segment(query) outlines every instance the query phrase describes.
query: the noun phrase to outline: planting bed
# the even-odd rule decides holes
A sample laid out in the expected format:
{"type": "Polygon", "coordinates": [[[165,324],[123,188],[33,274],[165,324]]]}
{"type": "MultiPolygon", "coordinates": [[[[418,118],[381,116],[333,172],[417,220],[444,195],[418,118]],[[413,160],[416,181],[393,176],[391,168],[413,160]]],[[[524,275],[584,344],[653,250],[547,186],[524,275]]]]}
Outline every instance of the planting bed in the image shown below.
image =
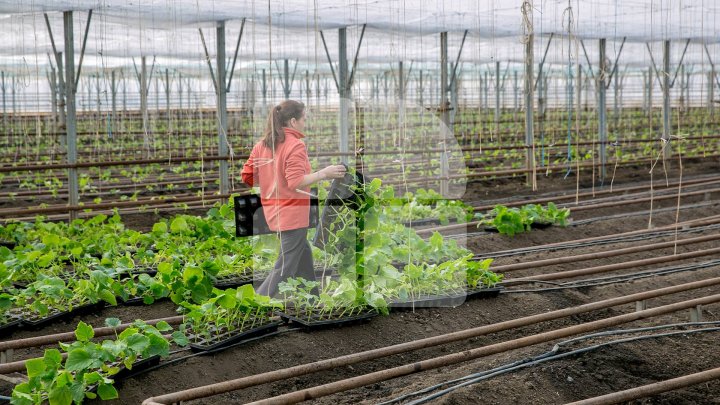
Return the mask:
{"type": "MultiPolygon", "coordinates": [[[[564,308],[575,307],[584,303],[720,276],[720,266],[709,267],[621,283],[545,292],[512,293],[513,286],[502,289],[482,289],[483,294],[497,294],[496,298],[487,300],[468,298],[455,308],[419,308],[415,311],[393,311],[387,316],[378,316],[367,322],[349,324],[339,328],[323,328],[305,333],[286,333],[253,341],[212,356],[199,356],[129,378],[119,388],[120,399],[102,403],[135,404],[150,396],[324,359],[564,308]]],[[[716,367],[720,360],[720,352],[716,351],[719,333],[709,332],[659,338],[617,345],[521,370],[460,389],[430,402],[447,404],[466,403],[508,404],[521,403],[562,403],[716,367]]],[[[226,404],[243,403],[404,364],[634,311],[634,305],[626,305],[421,350],[189,402],[193,404],[226,404]]],[[[477,255],[493,257],[491,252],[647,229],[650,215],[634,215],[651,207],[649,201],[635,205],[622,205],[579,211],[570,215],[574,221],[607,217],[584,225],[539,229],[509,237],[493,233],[473,233],[483,229],[468,227],[467,245],[477,255]]],[[[328,404],[379,403],[447,380],[540,354],[553,348],[550,343],[490,356],[453,366],[399,378],[319,399],[315,403],[328,404]]],[[[464,201],[476,205],[488,204],[493,200],[510,197],[517,201],[550,192],[571,195],[575,193],[575,179],[562,180],[540,178],[538,192],[534,193],[524,186],[520,178],[470,184],[464,201]]],[[[601,252],[660,241],[673,241],[674,235],[641,241],[620,241],[561,250],[498,257],[493,265],[501,265],[580,254],[601,252]]],[[[116,316],[128,321],[137,318],[149,319],[175,315],[175,306],[170,303],[157,303],[150,306],[104,308],[93,314],[72,318],[99,326],[105,317],[116,316]]],[[[506,278],[522,277],[672,254],[671,248],[649,252],[639,252],[619,257],[507,272],[506,278]]],[[[720,397],[720,384],[716,381],[665,394],[646,403],[712,403],[720,397]]],[[[680,210],[678,221],[700,219],[720,214],[720,196],[713,193],[702,207],[680,210]]],[[[677,200],[654,201],[652,223],[656,227],[675,223],[677,200]]],[[[649,307],[719,293],[717,285],[650,300],[649,307]]],[[[649,176],[644,166],[633,170],[618,171],[613,187],[648,184],[649,176]]],[[[720,172],[720,163],[715,159],[700,163],[684,162],[683,174],[687,180],[694,175],[720,172]]],[[[620,326],[626,328],[689,321],[687,311],[620,326]]],[[[53,325],[37,331],[14,332],[6,339],[34,336],[71,329],[69,325],[53,325]]],[[[123,218],[126,224],[142,229],[156,214],[147,213],[123,218]]],[[[704,308],[704,321],[720,321],[720,304],[711,304],[704,308]]],[[[717,240],[696,245],[678,246],[678,253],[717,247],[717,240]]],[[[24,358],[41,353],[36,349],[16,350],[16,356],[24,358]]],[[[704,196],[682,198],[682,205],[703,202],[704,196]]],[[[717,259],[716,255],[680,262],[685,264],[717,259]]],[[[623,273],[662,267],[658,265],[626,269],[623,273]]],[[[589,179],[581,178],[581,187],[593,187],[589,179]]],[[[677,180],[678,172],[670,170],[669,180],[677,180]]],[[[522,288],[541,288],[549,285],[527,285],[522,288]]],[[[206,349],[215,347],[216,342],[207,342],[206,349]]],[[[718,231],[699,231],[702,236],[718,231]]],[[[3,383],[3,392],[9,392],[7,383],[3,383]]],[[[607,190],[596,183],[596,190],[607,190]]]]}

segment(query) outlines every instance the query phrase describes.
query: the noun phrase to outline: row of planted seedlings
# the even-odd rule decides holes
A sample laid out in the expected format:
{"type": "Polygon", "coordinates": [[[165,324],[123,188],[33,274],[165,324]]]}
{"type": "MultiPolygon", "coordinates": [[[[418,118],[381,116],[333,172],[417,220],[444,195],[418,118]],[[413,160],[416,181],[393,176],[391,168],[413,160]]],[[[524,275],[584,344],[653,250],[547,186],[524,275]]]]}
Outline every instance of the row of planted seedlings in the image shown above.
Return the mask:
{"type": "MultiPolygon", "coordinates": [[[[272,331],[280,325],[274,314],[309,327],[353,321],[387,313],[394,307],[433,305],[457,305],[473,294],[497,293],[496,285],[503,277],[488,270],[493,260],[473,261],[471,252],[435,232],[427,241],[405,225],[403,221],[425,212],[432,192],[419,193],[421,198],[395,199],[392,189],[375,180],[364,187],[360,209],[343,211],[331,226],[333,232],[324,249],[313,252],[325,276],[318,280],[288,279],[280,285],[281,300],[256,294],[251,284],[221,290],[212,286],[223,272],[268,268],[276,252],[271,243],[256,239],[254,249],[247,246],[248,239],[232,239],[232,206],[216,206],[203,218],[183,215],[156,223],[150,233],[145,234],[124,229],[118,215],[108,218],[101,216],[67,225],[46,223],[39,219],[35,223],[15,224],[4,227],[2,237],[15,239],[17,253],[34,241],[45,239],[44,247],[62,245],[41,232],[50,230],[60,238],[79,240],[95,235],[102,243],[101,267],[91,271],[88,279],[78,278],[77,269],[68,284],[77,278],[99,285],[92,280],[101,280],[111,286],[97,291],[108,291],[125,298],[141,295],[146,304],[168,296],[178,305],[186,320],[172,335],[162,335],[173,329],[163,322],[153,327],[140,322],[102,343],[91,343],[92,329],[81,322],[76,331],[77,343],[59,345],[68,355],[64,363],[59,349],[48,349],[43,358],[27,361],[29,382],[16,385],[13,395],[15,403],[25,404],[81,402],[85,398],[115,399],[118,394],[112,384],[122,370],[134,367],[138,362],[167,356],[170,342],[180,345],[190,344],[195,350],[211,350],[248,337],[272,331]],[[124,270],[138,269],[135,261],[156,266],[157,274],[141,273],[136,279],[153,282],[131,283],[132,277],[121,281],[109,275],[107,269],[113,267],[124,270]],[[192,256],[190,251],[213,251],[215,256],[192,256]],[[362,236],[363,246],[359,256],[357,248],[358,235],[362,236]],[[236,249],[236,256],[224,254],[222,249],[236,249]],[[112,262],[107,252],[116,252],[120,258],[112,262]],[[239,245],[223,245],[223,241],[241,241],[239,245]],[[238,257],[250,257],[252,261],[238,261],[238,257]],[[192,249],[170,247],[192,245],[192,249]],[[149,287],[141,292],[139,284],[149,287]]],[[[72,248],[73,264],[80,263],[79,257],[97,257],[89,242],[72,248]]],[[[107,325],[116,327],[121,321],[109,318],[107,325]]],[[[62,278],[55,278],[56,288],[61,289],[62,278]]],[[[54,254],[43,250],[41,256],[54,254]]]]}

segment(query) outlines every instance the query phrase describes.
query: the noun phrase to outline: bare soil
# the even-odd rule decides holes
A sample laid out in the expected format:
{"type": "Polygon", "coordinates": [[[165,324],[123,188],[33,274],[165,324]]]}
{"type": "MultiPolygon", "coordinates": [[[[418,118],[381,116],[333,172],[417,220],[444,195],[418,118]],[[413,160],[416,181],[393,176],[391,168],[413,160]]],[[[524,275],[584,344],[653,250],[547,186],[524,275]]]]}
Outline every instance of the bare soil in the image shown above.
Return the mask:
{"type": "MultiPolygon", "coordinates": [[[[120,399],[109,403],[138,404],[148,397],[399,343],[639,292],[720,276],[720,266],[621,283],[557,291],[505,294],[493,299],[469,300],[457,307],[402,310],[358,324],[309,332],[293,331],[257,340],[213,355],[193,357],[118,383],[120,399]]],[[[428,403],[443,404],[561,404],[718,367],[720,363],[720,332],[705,332],[624,343],[509,373],[456,390],[428,403]]],[[[358,364],[189,402],[193,404],[227,404],[244,403],[414,362],[635,311],[634,303],[480,337],[455,343],[358,364]]],[[[479,254],[495,251],[643,229],[648,228],[649,214],[630,215],[650,208],[649,202],[579,212],[572,215],[574,221],[627,213],[627,217],[606,219],[583,225],[537,230],[510,238],[496,234],[481,233],[468,236],[468,248],[479,254]]],[[[543,353],[551,349],[556,340],[547,343],[505,352],[450,366],[398,378],[314,400],[320,404],[378,403],[439,383],[543,353]]],[[[501,198],[526,199],[550,192],[559,194],[575,194],[577,180],[572,176],[566,179],[556,176],[539,176],[538,191],[532,192],[519,177],[469,184],[465,200],[477,205],[501,198]]],[[[80,320],[99,326],[104,318],[114,316],[126,321],[136,318],[148,319],[175,315],[175,306],[165,301],[148,307],[127,307],[107,308],[94,315],[84,316],[35,332],[24,331],[13,334],[12,339],[68,331],[80,320]]],[[[630,403],[637,404],[720,404],[720,382],[718,380],[630,403]]],[[[700,208],[660,211],[653,213],[653,226],[660,226],[680,221],[720,214],[720,194],[683,199],[681,205],[708,203],[700,208]]],[[[506,276],[511,277],[561,271],[670,254],[671,248],[606,259],[517,271],[506,276]]],[[[575,254],[605,251],[633,245],[646,244],[669,238],[586,247],[567,251],[544,252],[499,258],[497,265],[575,254]]],[[[649,184],[648,167],[620,169],[614,179],[614,187],[649,184]]],[[[715,286],[648,300],[649,307],[720,293],[720,287],[715,286]]],[[[720,174],[720,162],[716,159],[698,163],[684,162],[683,177],[720,174]]],[[[640,327],[690,321],[686,311],[623,325],[616,328],[640,327]]],[[[125,224],[146,231],[161,215],[148,213],[124,217],[125,224]]],[[[704,321],[720,321],[720,303],[703,307],[704,321]]],[[[714,241],[703,244],[677,247],[679,252],[718,247],[720,242],[714,241]]],[[[676,207],[677,199],[654,202],[653,210],[676,207]]],[[[627,273],[672,265],[672,263],[624,270],[612,274],[627,273]]],[[[589,170],[581,179],[580,188],[593,187],[589,170]]],[[[678,167],[670,167],[667,175],[670,182],[678,180],[678,167]]],[[[679,262],[686,263],[718,259],[720,254],[679,262]]],[[[18,358],[35,353],[34,349],[15,352],[18,358]]],[[[662,178],[659,170],[654,179],[662,178]]],[[[596,182],[596,190],[604,189],[596,182]]]]}

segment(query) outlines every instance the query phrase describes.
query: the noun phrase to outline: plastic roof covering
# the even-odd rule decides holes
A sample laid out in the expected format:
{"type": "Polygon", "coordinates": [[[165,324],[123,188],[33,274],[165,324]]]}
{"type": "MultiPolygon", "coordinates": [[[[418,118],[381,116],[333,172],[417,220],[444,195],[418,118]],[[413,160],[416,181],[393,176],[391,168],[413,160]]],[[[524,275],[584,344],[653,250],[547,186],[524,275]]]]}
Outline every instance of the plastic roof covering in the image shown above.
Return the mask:
{"type": "MultiPolygon", "coordinates": [[[[82,0],[0,0],[0,35],[6,39],[0,46],[1,64],[21,70],[45,69],[52,48],[42,13],[48,12],[58,51],[63,47],[62,11],[75,9],[75,52],[78,59],[88,9],[94,9],[83,69],[132,68],[132,56],[147,55],[157,57],[157,65],[200,73],[204,62],[204,52],[198,29],[202,28],[210,57],[215,55],[215,21],[226,20],[226,55],[232,57],[242,17],[247,19],[239,54],[239,69],[254,69],[270,60],[288,59],[300,61],[298,70],[325,71],[329,69],[318,29],[323,30],[331,58],[338,61],[338,28],[348,26],[348,58],[352,61],[361,31],[359,25],[368,24],[358,58],[364,64],[414,60],[430,69],[437,69],[440,50],[438,32],[449,31],[448,61],[455,61],[464,30],[469,31],[461,58],[462,63],[482,64],[496,61],[521,63],[525,60],[522,25],[521,0],[353,0],[322,1],[318,0],[249,1],[225,0],[198,1],[82,0]]],[[[587,64],[578,40],[583,38],[591,63],[596,64],[598,59],[597,38],[608,38],[607,56],[614,61],[623,37],[628,37],[619,63],[646,68],[651,61],[644,42],[651,42],[655,61],[660,65],[662,57],[661,39],[673,39],[671,60],[678,62],[687,38],[693,39],[685,57],[685,64],[710,65],[702,45],[707,43],[713,62],[720,59],[720,2],[710,0],[534,0],[532,19],[535,36],[535,63],[541,61],[550,33],[555,35],[547,57],[547,64],[566,64],[569,58],[587,64]],[[568,37],[568,5],[572,6],[573,26],[568,37]]]]}

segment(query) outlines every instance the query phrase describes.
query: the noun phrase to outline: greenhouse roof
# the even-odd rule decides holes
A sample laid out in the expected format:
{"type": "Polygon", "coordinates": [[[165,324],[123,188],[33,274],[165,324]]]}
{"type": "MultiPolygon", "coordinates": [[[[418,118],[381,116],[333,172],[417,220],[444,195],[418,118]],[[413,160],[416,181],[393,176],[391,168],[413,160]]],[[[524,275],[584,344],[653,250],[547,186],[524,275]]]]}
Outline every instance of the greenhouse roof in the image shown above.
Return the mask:
{"type": "Polygon", "coordinates": [[[85,67],[99,69],[132,66],[131,58],[143,55],[155,57],[162,66],[196,68],[205,61],[203,38],[210,58],[215,56],[216,21],[226,21],[226,55],[231,58],[244,19],[244,31],[239,50],[239,69],[250,68],[271,60],[290,59],[313,71],[324,70],[327,60],[320,30],[324,36],[330,58],[336,62],[338,57],[338,28],[348,27],[348,59],[352,60],[361,36],[363,41],[357,59],[365,64],[404,61],[438,65],[440,49],[438,32],[449,32],[449,61],[454,62],[464,38],[464,47],[459,62],[478,64],[491,62],[522,63],[525,59],[523,36],[530,28],[535,33],[534,62],[542,60],[551,34],[554,39],[546,58],[549,64],[562,64],[573,60],[598,62],[598,38],[608,39],[607,57],[613,61],[624,46],[619,62],[626,65],[648,67],[651,61],[646,42],[650,44],[656,62],[661,63],[661,40],[673,40],[671,60],[676,61],[685,53],[686,64],[707,64],[720,58],[719,4],[710,0],[590,0],[551,0],[530,2],[533,6],[524,8],[521,0],[420,0],[414,1],[358,0],[314,1],[304,0],[258,1],[215,0],[211,1],[65,0],[0,1],[0,34],[5,40],[0,46],[4,66],[46,66],[53,49],[44,16],[47,12],[57,50],[61,52],[63,44],[63,11],[74,11],[75,49],[78,56],[89,9],[93,11],[87,43],[85,67]]]}

